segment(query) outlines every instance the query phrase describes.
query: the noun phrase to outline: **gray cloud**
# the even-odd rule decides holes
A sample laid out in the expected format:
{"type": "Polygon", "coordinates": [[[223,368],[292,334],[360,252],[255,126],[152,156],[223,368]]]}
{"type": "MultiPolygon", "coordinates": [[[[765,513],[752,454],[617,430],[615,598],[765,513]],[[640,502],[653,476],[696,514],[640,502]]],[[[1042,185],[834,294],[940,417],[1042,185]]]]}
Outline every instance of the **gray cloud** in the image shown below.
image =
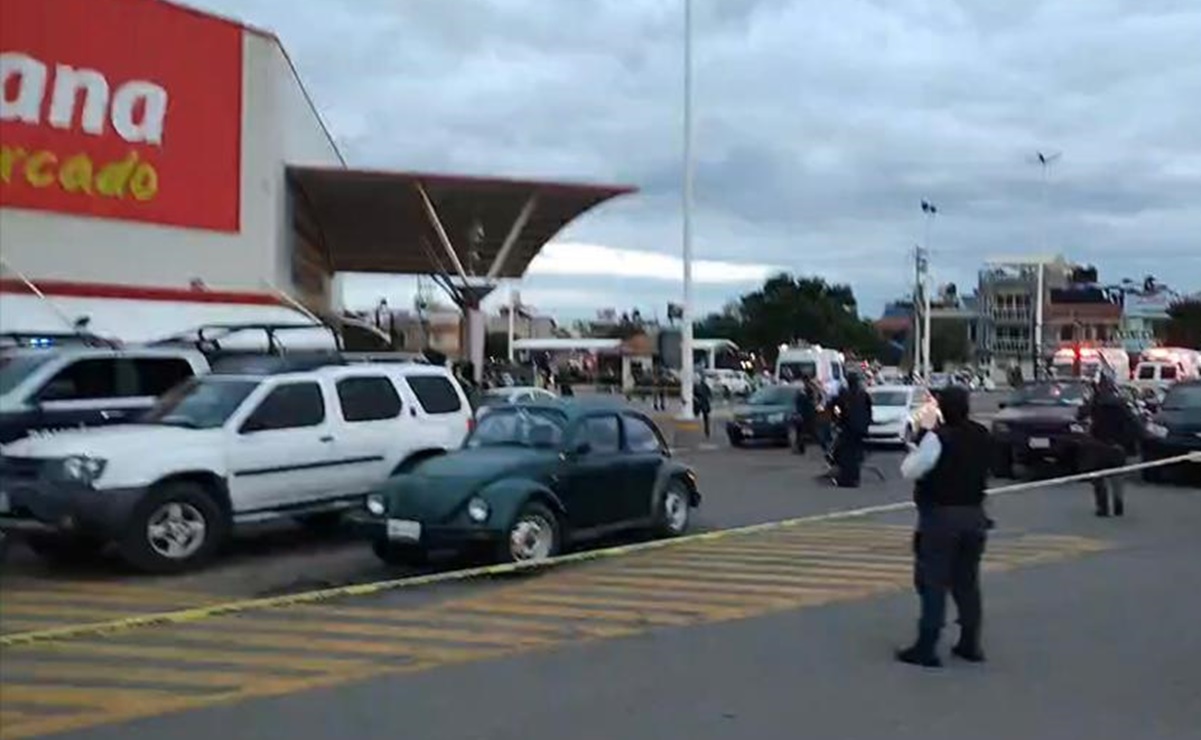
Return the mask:
{"type": "MultiPolygon", "coordinates": [[[[1201,288],[1201,56],[1201,6],[1194,0],[942,0],[695,0],[698,257],[778,264],[853,284],[864,306],[872,309],[908,288],[906,253],[923,234],[919,199],[931,198],[942,208],[932,234],[937,274],[969,285],[985,255],[1039,252],[1045,235],[1052,249],[1099,265],[1105,278],[1156,273],[1181,288],[1201,288]],[[1028,159],[1038,149],[1064,151],[1049,188],[1050,216],[1043,210],[1038,168],[1028,159]]],[[[353,164],[623,182],[642,187],[642,194],[612,204],[571,226],[565,237],[618,247],[675,252],[679,246],[682,0],[311,0],[297,5],[255,0],[193,0],[278,32],[353,164]]],[[[666,282],[622,286],[613,303],[632,297],[656,306],[677,290],[666,282]]],[[[723,295],[706,288],[705,307],[721,305],[723,295]]],[[[590,288],[603,293],[609,283],[599,278],[590,288]]]]}

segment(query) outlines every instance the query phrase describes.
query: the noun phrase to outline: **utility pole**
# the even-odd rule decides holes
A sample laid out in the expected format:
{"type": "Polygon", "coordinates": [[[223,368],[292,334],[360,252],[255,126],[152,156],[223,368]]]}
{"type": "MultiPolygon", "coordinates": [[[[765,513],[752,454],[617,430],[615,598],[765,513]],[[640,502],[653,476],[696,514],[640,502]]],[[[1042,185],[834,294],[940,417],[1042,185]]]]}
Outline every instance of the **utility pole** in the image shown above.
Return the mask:
{"type": "Polygon", "coordinates": [[[514,365],[515,357],[514,341],[515,339],[515,316],[518,304],[518,299],[517,292],[510,286],[509,296],[508,319],[508,327],[507,358],[510,366],[514,365]]]}
{"type": "Polygon", "coordinates": [[[1041,185],[1042,225],[1040,236],[1042,254],[1037,267],[1036,294],[1034,317],[1034,330],[1032,340],[1033,379],[1038,379],[1040,375],[1039,368],[1044,350],[1045,259],[1049,256],[1050,221],[1051,222],[1048,196],[1050,168],[1062,155],[1061,151],[1047,153],[1040,151],[1034,156],[1041,169],[1041,185]]]}

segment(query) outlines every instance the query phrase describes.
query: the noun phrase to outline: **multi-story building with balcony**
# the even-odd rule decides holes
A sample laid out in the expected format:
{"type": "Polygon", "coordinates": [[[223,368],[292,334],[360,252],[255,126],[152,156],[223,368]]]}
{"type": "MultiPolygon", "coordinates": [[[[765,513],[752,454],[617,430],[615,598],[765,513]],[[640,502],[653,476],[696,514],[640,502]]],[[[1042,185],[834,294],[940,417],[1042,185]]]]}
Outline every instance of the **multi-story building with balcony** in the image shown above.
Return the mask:
{"type": "Polygon", "coordinates": [[[976,331],[977,357],[981,365],[999,372],[1014,366],[1021,367],[1026,378],[1032,376],[1035,359],[1046,356],[1048,349],[1057,343],[1047,329],[1047,308],[1052,290],[1066,287],[1070,283],[1071,265],[1062,257],[1048,258],[1010,259],[993,262],[980,272],[977,292],[979,317],[976,331]],[[1042,348],[1036,346],[1036,323],[1039,303],[1043,305],[1044,323],[1042,348]],[[1043,272],[1043,289],[1040,296],[1038,286],[1040,265],[1043,272]]]}

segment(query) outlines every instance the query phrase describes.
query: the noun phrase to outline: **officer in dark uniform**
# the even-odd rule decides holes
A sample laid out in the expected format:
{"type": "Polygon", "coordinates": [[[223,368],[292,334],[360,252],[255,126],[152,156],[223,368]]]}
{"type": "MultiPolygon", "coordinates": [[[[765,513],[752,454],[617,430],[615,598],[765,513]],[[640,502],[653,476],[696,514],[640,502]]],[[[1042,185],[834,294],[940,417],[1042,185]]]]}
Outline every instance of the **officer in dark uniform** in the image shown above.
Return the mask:
{"type": "MultiPolygon", "coordinates": [[[[1127,463],[1127,456],[1136,452],[1141,432],[1140,423],[1130,405],[1120,394],[1110,370],[1106,368],[1099,378],[1091,400],[1081,409],[1081,416],[1088,421],[1090,439],[1084,443],[1083,455],[1085,466],[1091,471],[1122,467],[1127,463]]],[[[1111,510],[1114,516],[1124,516],[1123,480],[1121,474],[1092,480],[1097,517],[1109,517],[1111,510]]]]}
{"type": "Polygon", "coordinates": [[[967,389],[952,387],[939,393],[941,424],[936,412],[926,412],[921,421],[920,442],[902,462],[903,477],[916,481],[914,497],[918,513],[918,525],[914,536],[915,586],[922,604],[916,643],[895,655],[901,662],[930,667],[942,665],[936,649],[946,617],[946,598],[949,591],[957,606],[961,636],[951,652],[966,661],[981,662],[985,659],[981,647],[982,605],[978,573],[988,530],[992,525],[983,507],[990,467],[992,449],[989,431],[969,418],[970,404],[967,389]]]}

